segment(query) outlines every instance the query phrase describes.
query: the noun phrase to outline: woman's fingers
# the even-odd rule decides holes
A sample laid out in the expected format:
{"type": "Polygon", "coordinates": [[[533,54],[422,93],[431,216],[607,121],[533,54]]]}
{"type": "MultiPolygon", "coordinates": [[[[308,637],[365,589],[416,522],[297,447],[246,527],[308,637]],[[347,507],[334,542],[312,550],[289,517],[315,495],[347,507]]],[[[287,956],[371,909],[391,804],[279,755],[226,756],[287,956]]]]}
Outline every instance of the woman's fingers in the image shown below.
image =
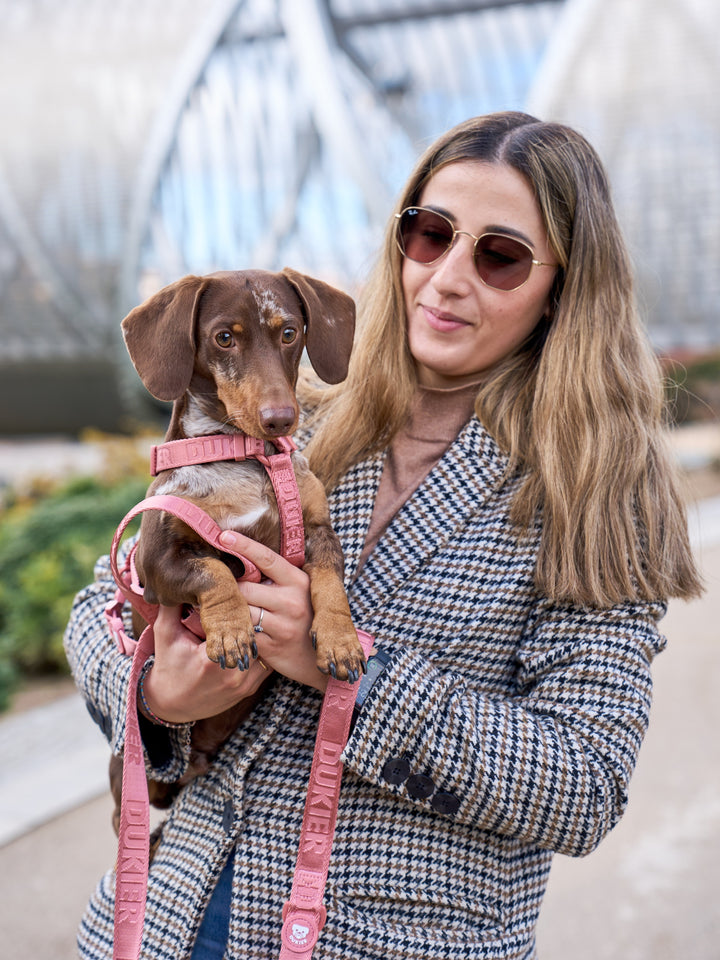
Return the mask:
{"type": "Polygon", "coordinates": [[[298,569],[270,548],[235,531],[225,530],[220,536],[220,541],[223,545],[240,554],[253,562],[264,575],[275,583],[281,585],[294,582],[297,578],[298,569]]]}
{"type": "Polygon", "coordinates": [[[155,639],[155,664],[146,676],[144,694],[151,711],[169,722],[189,722],[217,714],[254,693],[268,674],[262,665],[252,662],[247,671],[223,671],[207,657],[204,642],[184,626],[180,619],[180,607],[161,607],[154,625],[155,639]]]}

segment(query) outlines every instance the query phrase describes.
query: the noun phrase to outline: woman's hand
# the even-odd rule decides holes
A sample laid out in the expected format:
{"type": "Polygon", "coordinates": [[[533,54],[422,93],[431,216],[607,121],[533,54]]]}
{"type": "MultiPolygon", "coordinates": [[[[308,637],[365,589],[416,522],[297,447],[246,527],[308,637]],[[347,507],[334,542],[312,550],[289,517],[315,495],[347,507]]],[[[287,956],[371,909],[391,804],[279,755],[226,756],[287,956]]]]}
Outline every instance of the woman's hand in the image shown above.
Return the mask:
{"type": "Polygon", "coordinates": [[[236,532],[224,531],[221,537],[223,544],[252,560],[267,579],[261,583],[241,582],[238,589],[249,603],[253,622],[258,625],[262,608],[262,632],[255,634],[259,659],[251,660],[248,670],[224,670],[207,657],[204,643],[183,625],[180,619],[180,608],[162,606],[154,626],[155,642],[155,663],[144,679],[143,692],[149,708],[156,716],[173,723],[190,722],[217,714],[256,692],[271,668],[290,678],[325,692],[328,678],[318,670],[310,636],[310,629],[313,617],[308,576],[269,548],[236,532]]]}
{"type": "Polygon", "coordinates": [[[266,664],[285,676],[325,692],[328,678],[318,670],[310,636],[313,613],[310,597],[309,579],[307,574],[264,545],[233,531],[224,531],[220,538],[221,542],[254,563],[267,580],[261,583],[243,582],[239,584],[240,591],[250,605],[253,623],[258,624],[262,610],[262,631],[255,635],[259,656],[266,664]]]}
{"type": "Polygon", "coordinates": [[[180,617],[181,607],[161,607],[154,625],[155,659],[152,669],[147,673],[143,685],[143,693],[148,706],[157,717],[172,723],[191,722],[216,715],[256,692],[269,673],[260,662],[252,661],[247,670],[224,670],[208,658],[204,642],[182,624],[180,617]]]}

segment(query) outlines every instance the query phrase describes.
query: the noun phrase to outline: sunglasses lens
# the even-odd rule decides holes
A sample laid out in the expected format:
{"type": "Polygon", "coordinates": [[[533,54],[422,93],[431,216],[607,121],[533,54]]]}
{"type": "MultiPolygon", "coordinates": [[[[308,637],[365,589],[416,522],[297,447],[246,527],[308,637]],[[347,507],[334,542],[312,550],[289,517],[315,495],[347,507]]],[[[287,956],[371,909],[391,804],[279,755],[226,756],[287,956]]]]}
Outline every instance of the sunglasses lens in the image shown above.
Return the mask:
{"type": "Polygon", "coordinates": [[[408,208],[403,213],[399,222],[398,241],[403,254],[410,259],[422,263],[432,263],[443,255],[453,243],[453,225],[443,217],[431,211],[418,208],[408,208]]]}
{"type": "Polygon", "coordinates": [[[496,234],[486,234],[479,239],[475,248],[475,262],[478,273],[485,284],[498,290],[511,291],[522,285],[528,279],[532,266],[532,251],[522,243],[507,236],[496,234]]]}

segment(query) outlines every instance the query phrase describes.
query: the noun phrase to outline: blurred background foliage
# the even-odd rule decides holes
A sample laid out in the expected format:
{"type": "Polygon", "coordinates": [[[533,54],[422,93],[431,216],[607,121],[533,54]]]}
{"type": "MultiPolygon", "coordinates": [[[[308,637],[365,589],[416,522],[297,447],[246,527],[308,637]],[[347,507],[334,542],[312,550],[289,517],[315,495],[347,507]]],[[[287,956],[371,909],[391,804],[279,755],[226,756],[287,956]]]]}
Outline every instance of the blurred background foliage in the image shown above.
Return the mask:
{"type": "Polygon", "coordinates": [[[8,491],[0,510],[0,710],[7,709],[13,694],[25,680],[67,673],[68,669],[63,649],[63,636],[74,595],[92,579],[94,566],[99,556],[108,553],[116,527],[129,509],[143,498],[149,480],[146,457],[139,452],[136,440],[89,434],[88,439],[101,444],[104,453],[103,464],[97,476],[80,476],[60,481],[41,480],[19,493],[8,491]]]}
{"type": "Polygon", "coordinates": [[[673,426],[701,422],[717,423],[720,416],[720,351],[714,350],[698,356],[684,358],[681,352],[677,357],[660,359],[666,376],[667,399],[673,426]]]}

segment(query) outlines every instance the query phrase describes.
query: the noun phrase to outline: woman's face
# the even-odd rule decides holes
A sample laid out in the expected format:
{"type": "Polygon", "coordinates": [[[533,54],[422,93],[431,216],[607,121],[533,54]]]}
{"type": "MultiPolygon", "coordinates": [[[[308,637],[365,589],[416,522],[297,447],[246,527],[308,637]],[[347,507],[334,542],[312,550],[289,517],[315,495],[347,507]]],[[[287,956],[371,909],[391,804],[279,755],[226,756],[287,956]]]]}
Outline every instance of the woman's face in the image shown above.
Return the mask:
{"type": "MultiPolygon", "coordinates": [[[[434,264],[424,264],[403,258],[402,279],[410,351],[416,363],[420,384],[433,387],[459,386],[479,379],[525,340],[549,308],[549,297],[556,271],[550,266],[533,266],[526,284],[513,291],[496,290],[485,285],[477,274],[473,258],[473,238],[459,234],[449,252],[434,264]]],[[[477,236],[487,232],[502,233],[524,240],[533,250],[533,259],[553,264],[555,260],[533,192],[523,176],[507,165],[463,160],[441,168],[425,186],[417,205],[432,208],[450,218],[455,228],[477,236]]]]}

